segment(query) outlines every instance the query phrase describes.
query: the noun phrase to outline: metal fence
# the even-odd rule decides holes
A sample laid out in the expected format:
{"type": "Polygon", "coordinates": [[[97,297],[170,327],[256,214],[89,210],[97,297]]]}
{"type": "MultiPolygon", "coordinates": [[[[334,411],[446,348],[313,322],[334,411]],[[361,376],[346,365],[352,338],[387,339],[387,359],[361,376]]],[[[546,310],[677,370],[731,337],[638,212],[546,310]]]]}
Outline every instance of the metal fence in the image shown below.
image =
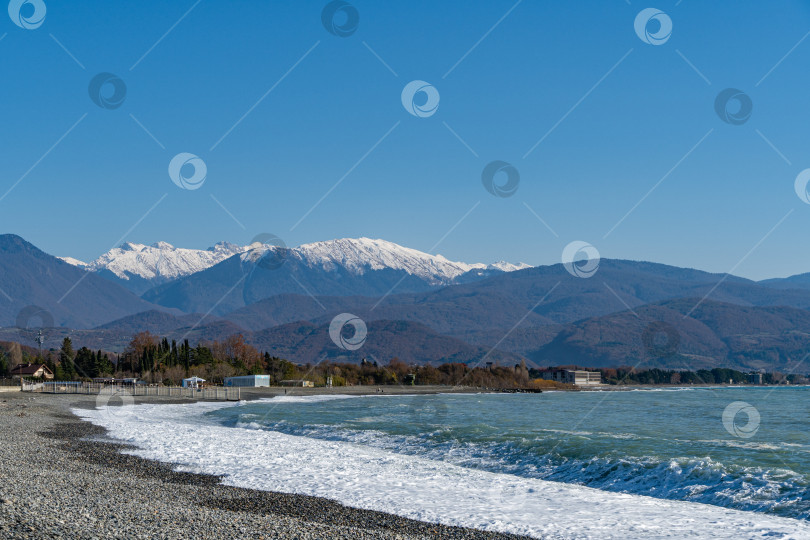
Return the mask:
{"type": "Polygon", "coordinates": [[[70,381],[53,381],[34,383],[23,380],[22,391],[38,393],[104,395],[125,394],[133,396],[147,396],[185,398],[193,399],[238,401],[240,397],[240,387],[222,387],[190,388],[166,386],[132,385],[114,385],[99,383],[78,382],[70,381]]]}

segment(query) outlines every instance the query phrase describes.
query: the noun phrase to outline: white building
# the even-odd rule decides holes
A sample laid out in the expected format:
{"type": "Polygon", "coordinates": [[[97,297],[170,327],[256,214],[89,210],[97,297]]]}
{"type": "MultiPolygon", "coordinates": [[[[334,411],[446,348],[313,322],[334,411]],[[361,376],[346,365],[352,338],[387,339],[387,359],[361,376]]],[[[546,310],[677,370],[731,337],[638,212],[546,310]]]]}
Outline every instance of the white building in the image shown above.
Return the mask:
{"type": "Polygon", "coordinates": [[[192,388],[196,389],[202,387],[206,381],[206,380],[196,376],[188,378],[182,380],[182,387],[187,388],[192,388]]]}
{"type": "Polygon", "coordinates": [[[541,373],[544,380],[551,380],[563,383],[584,386],[597,385],[601,384],[601,373],[593,371],[560,369],[550,369],[541,373]]]}
{"type": "Polygon", "coordinates": [[[270,375],[249,375],[245,376],[226,377],[223,384],[227,387],[270,387],[270,375]]]}

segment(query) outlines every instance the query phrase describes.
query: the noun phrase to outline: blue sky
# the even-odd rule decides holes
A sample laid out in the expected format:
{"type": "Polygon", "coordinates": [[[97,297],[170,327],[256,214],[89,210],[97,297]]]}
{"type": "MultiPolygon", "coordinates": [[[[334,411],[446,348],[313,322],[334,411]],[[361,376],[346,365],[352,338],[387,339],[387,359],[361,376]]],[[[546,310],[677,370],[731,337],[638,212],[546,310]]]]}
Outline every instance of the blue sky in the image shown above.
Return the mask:
{"type": "Polygon", "coordinates": [[[326,2],[237,0],[155,2],[45,0],[47,16],[38,29],[21,29],[5,16],[0,23],[0,57],[3,127],[0,131],[0,216],[2,231],[19,234],[47,252],[91,260],[123,240],[148,243],[164,240],[178,246],[204,248],[223,240],[242,244],[267,231],[293,245],[332,238],[364,236],[382,238],[458,260],[557,264],[564,246],[575,239],[591,242],[605,258],[644,259],[761,279],[810,271],[810,207],[795,196],[794,178],[810,165],[810,108],[807,104],[810,2],[663,1],[652,4],[611,0],[554,3],[537,1],[441,2],[351,2],[359,15],[358,30],[344,38],[328,33],[320,19],[326,2]],[[513,197],[497,198],[483,188],[480,172],[495,159],[511,163],[520,173],[520,184],[513,197]],[[742,125],[725,124],[714,111],[715,96],[728,87],[742,89],[753,101],[752,117],[742,125]],[[182,151],[201,157],[208,175],[199,190],[182,190],[169,179],[168,163],[182,151]],[[441,96],[436,113],[423,119],[412,115],[401,104],[401,90],[414,79],[431,83],[441,96]],[[635,35],[634,18],[647,7],[656,7],[672,19],[673,31],[666,44],[650,45],[635,35]],[[126,83],[126,97],[118,109],[102,109],[89,98],[88,83],[100,72],[113,73],[126,83]]]}

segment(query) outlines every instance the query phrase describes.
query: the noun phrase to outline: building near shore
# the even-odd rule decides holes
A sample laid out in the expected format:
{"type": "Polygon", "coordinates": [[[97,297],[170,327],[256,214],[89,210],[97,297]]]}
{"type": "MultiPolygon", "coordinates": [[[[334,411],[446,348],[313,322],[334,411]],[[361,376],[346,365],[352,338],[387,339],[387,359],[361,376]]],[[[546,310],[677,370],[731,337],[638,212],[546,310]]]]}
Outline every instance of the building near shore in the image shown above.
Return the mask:
{"type": "Polygon", "coordinates": [[[260,375],[237,376],[231,377],[226,377],[224,380],[224,386],[229,387],[270,387],[270,375],[260,375]]]}
{"type": "Polygon", "coordinates": [[[194,376],[189,378],[183,379],[182,384],[182,388],[201,388],[205,386],[206,380],[199,377],[194,376]]]}
{"type": "Polygon", "coordinates": [[[312,381],[304,380],[284,380],[280,382],[280,386],[303,387],[314,387],[314,383],[312,381]]]}
{"type": "Polygon", "coordinates": [[[15,367],[11,370],[12,379],[31,378],[35,378],[51,380],[55,377],[53,373],[45,364],[32,364],[22,364],[15,367]]]}
{"type": "Polygon", "coordinates": [[[601,384],[601,373],[594,371],[559,369],[548,369],[541,372],[542,379],[580,386],[589,386],[601,384]]]}
{"type": "Polygon", "coordinates": [[[748,380],[749,384],[760,385],[764,384],[763,383],[763,374],[758,372],[754,372],[756,373],[749,373],[748,376],[748,380]]]}

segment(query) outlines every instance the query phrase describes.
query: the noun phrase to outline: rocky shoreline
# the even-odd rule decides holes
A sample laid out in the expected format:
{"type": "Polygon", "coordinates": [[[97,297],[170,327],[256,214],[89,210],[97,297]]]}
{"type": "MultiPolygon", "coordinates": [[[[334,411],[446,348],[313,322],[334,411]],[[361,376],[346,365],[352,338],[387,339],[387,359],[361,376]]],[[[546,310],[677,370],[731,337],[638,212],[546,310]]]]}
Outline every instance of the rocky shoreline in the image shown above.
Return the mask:
{"type": "Polygon", "coordinates": [[[218,477],[175,472],[169,465],[120,453],[125,446],[106,439],[104,430],[80,420],[70,413],[70,408],[96,406],[92,396],[9,393],[0,393],[0,537],[25,539],[65,537],[94,539],[107,538],[274,538],[329,539],[412,538],[487,539],[521,537],[421,522],[379,512],[349,508],[331,500],[223,486],[218,477]]]}

